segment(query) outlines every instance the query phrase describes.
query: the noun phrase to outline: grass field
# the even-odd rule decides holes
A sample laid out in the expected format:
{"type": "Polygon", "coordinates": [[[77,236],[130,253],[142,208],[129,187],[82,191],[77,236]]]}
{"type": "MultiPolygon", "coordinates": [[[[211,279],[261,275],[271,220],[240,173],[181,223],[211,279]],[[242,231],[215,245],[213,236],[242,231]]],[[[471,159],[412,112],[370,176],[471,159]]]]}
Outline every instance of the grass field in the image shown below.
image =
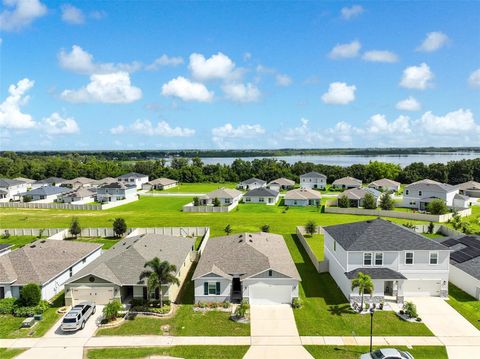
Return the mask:
{"type": "Polygon", "coordinates": [[[118,242],[119,238],[109,237],[79,237],[75,240],[90,243],[95,243],[102,244],[102,249],[106,250],[109,249],[118,242]]]}
{"type": "Polygon", "coordinates": [[[306,235],[305,238],[310,247],[313,251],[316,257],[321,262],[324,258],[324,238],[323,234],[315,234],[312,236],[306,235]]]}
{"type": "Polygon", "coordinates": [[[11,236],[7,238],[0,238],[0,244],[9,244],[13,245],[13,249],[16,249],[32,242],[38,239],[36,236],[11,236]]]}
{"type": "Polygon", "coordinates": [[[450,283],[449,284],[449,301],[446,302],[449,304],[478,329],[480,330],[480,301],[477,300],[457,287],[450,283]]]}
{"type": "Polygon", "coordinates": [[[155,356],[168,356],[189,359],[215,359],[219,358],[240,359],[244,356],[248,349],[248,346],[176,346],[172,347],[164,348],[159,347],[149,348],[120,348],[98,349],[91,349],[85,352],[88,359],[116,359],[147,358],[155,356]]]}
{"type": "MultiPolygon", "coordinates": [[[[369,352],[369,346],[305,346],[305,347],[315,359],[358,359],[361,354],[369,352]]],[[[437,346],[416,346],[412,348],[402,347],[396,347],[398,350],[407,351],[414,356],[415,359],[447,359],[448,357],[445,347],[437,346]]],[[[374,347],[374,350],[380,348],[374,347]]]]}
{"type": "Polygon", "coordinates": [[[175,187],[170,189],[159,191],[153,191],[159,193],[205,193],[210,192],[219,188],[225,187],[226,188],[235,188],[237,184],[230,182],[226,182],[224,183],[182,183],[175,187]]]}
{"type": "Polygon", "coordinates": [[[0,348],[0,358],[5,359],[9,359],[13,358],[17,356],[23,352],[27,350],[28,349],[18,349],[4,348],[0,348]]]}

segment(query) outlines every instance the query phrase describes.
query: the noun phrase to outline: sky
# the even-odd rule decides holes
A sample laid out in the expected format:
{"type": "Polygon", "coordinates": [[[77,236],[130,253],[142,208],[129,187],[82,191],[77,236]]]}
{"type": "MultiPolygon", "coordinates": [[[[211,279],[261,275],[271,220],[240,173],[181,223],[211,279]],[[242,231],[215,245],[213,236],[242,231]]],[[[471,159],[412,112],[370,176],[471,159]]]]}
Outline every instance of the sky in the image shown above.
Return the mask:
{"type": "Polygon", "coordinates": [[[0,0],[0,150],[71,150],[312,148],[452,146],[480,146],[480,1],[380,1],[376,2],[246,1],[84,1],[0,0]]]}

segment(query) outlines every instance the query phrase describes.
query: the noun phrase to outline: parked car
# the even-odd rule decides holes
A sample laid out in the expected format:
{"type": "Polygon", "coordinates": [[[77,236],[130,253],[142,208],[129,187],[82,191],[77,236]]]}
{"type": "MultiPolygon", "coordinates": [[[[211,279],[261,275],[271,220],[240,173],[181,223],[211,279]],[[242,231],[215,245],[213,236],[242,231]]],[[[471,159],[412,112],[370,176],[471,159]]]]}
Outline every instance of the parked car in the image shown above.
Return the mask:
{"type": "Polygon", "coordinates": [[[95,303],[89,302],[84,302],[74,306],[68,313],[67,313],[63,319],[61,326],[62,331],[75,331],[84,328],[87,321],[96,311],[96,307],[95,303]]]}
{"type": "Polygon", "coordinates": [[[359,359],[414,359],[414,357],[408,352],[400,351],[396,349],[392,348],[384,348],[386,349],[381,349],[373,351],[373,352],[362,354],[359,359]]]}

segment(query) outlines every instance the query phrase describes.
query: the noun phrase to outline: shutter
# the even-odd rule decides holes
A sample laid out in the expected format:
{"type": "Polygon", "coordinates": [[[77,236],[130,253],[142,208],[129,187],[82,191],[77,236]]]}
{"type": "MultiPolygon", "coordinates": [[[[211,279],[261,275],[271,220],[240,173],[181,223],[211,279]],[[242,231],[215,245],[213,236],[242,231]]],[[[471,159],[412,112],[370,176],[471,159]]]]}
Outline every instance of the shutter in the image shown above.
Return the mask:
{"type": "Polygon", "coordinates": [[[208,282],[204,282],[204,295],[208,295],[208,282]]]}
{"type": "Polygon", "coordinates": [[[216,282],[216,295],[220,295],[220,282],[216,282]]]}

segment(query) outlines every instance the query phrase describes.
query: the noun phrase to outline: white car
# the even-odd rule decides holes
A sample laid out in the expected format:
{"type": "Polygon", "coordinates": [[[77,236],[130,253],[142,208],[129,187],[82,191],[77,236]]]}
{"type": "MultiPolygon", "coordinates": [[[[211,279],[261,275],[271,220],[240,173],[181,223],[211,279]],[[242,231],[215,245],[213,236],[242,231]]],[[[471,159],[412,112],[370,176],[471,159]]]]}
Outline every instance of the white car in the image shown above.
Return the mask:
{"type": "Polygon", "coordinates": [[[387,349],[382,349],[376,350],[370,353],[362,354],[359,359],[414,359],[414,358],[410,353],[397,350],[398,349],[390,348],[385,348],[387,349]]]}
{"type": "Polygon", "coordinates": [[[89,302],[84,302],[75,306],[67,313],[63,319],[61,326],[62,331],[75,331],[84,328],[86,323],[90,316],[94,314],[96,310],[96,306],[95,303],[89,302]]]}

